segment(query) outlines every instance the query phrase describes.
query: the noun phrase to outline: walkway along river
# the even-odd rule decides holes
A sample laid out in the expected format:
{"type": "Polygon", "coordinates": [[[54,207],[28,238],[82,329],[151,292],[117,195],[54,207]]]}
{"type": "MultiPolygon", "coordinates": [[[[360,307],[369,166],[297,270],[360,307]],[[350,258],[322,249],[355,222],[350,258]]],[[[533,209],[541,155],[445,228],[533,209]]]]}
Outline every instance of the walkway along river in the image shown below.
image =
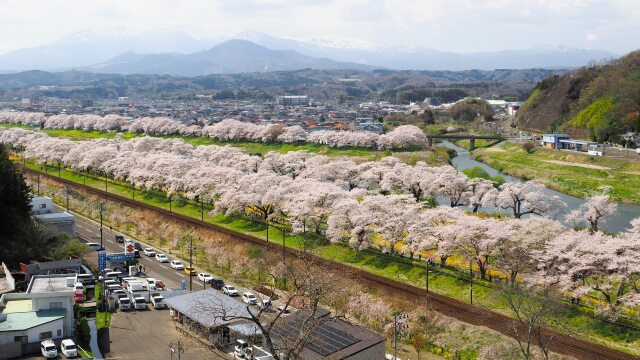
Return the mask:
{"type": "MultiPolygon", "coordinates": [[[[452,165],[461,171],[467,169],[479,166],[486,170],[491,176],[502,176],[506,182],[520,182],[525,180],[504,174],[484,163],[472,159],[469,151],[454,144],[448,141],[443,141],[441,145],[455,150],[458,154],[451,161],[452,165]]],[[[601,227],[606,232],[620,232],[630,227],[630,221],[640,216],[640,205],[628,204],[618,204],[617,212],[609,218],[601,227]]],[[[557,216],[557,220],[564,221],[565,214],[583,204],[585,200],[550,189],[545,190],[550,194],[559,196],[568,206],[557,216]]],[[[495,208],[484,208],[485,211],[495,211],[495,208]]]]}

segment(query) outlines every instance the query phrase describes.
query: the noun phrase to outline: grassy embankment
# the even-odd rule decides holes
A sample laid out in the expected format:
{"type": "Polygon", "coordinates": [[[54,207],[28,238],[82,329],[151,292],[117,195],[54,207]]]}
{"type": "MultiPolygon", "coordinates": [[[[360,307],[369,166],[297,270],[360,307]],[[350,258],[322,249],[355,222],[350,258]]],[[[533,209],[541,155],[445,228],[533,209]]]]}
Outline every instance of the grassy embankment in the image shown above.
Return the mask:
{"type": "MultiPolygon", "coordinates": [[[[318,255],[372,273],[423,288],[425,281],[425,271],[423,262],[387,255],[373,250],[355,251],[344,245],[338,244],[322,244],[311,250],[318,255]]],[[[553,320],[554,328],[619,350],[640,355],[640,332],[635,330],[592,318],[586,315],[591,310],[584,308],[580,311],[571,308],[553,320]]],[[[438,269],[430,273],[430,290],[455,299],[468,302],[469,296],[468,272],[459,267],[452,266],[438,269]]],[[[209,222],[266,240],[266,229],[264,225],[236,217],[218,216],[212,217],[207,212],[211,208],[205,207],[204,220],[209,222]]],[[[478,306],[509,315],[508,309],[501,303],[497,301],[492,290],[492,283],[475,279],[473,303],[478,306]]],[[[104,190],[105,179],[81,174],[63,168],[60,174],[62,178],[93,187],[104,190]]],[[[160,208],[169,210],[169,203],[166,197],[158,193],[135,191],[135,199],[160,208]]],[[[186,201],[173,201],[171,207],[174,212],[200,219],[200,205],[186,201]]],[[[129,197],[133,196],[131,187],[126,184],[108,180],[109,192],[129,197]]],[[[286,246],[299,249],[303,241],[302,237],[287,233],[285,237],[286,246]]],[[[282,244],[282,233],[271,227],[269,239],[282,244]]],[[[31,169],[40,170],[40,166],[33,163],[26,163],[31,169]]],[[[57,168],[49,167],[48,172],[57,175],[57,168]]],[[[461,260],[452,258],[453,264],[461,260]]]]}
{"type": "MultiPolygon", "coordinates": [[[[386,156],[394,155],[410,165],[418,161],[423,161],[432,165],[442,165],[448,163],[451,157],[447,149],[436,147],[428,150],[420,151],[381,151],[362,148],[336,148],[318,144],[308,143],[292,144],[264,143],[245,141],[221,141],[207,137],[186,137],[174,135],[170,136],[162,136],[162,138],[179,138],[194,146],[205,145],[230,145],[237,147],[250,154],[258,154],[263,155],[271,151],[282,153],[304,150],[317,154],[335,157],[345,156],[354,158],[361,161],[372,160],[378,160],[386,156]]],[[[59,129],[46,129],[41,131],[51,136],[65,138],[75,141],[103,138],[114,138],[118,132],[108,131],[88,131],[73,129],[69,130],[59,129]]],[[[31,129],[29,126],[0,123],[0,127],[10,128],[15,127],[31,129]]],[[[136,133],[122,132],[125,140],[144,135],[136,133]]]]}
{"type": "Polygon", "coordinates": [[[636,162],[606,157],[597,157],[536,147],[529,155],[524,151],[519,144],[509,143],[504,143],[488,148],[477,149],[472,153],[473,158],[507,174],[525,179],[538,181],[555,190],[580,197],[584,197],[602,192],[602,186],[611,187],[610,194],[615,201],[619,202],[640,204],[640,162],[636,162]]]}

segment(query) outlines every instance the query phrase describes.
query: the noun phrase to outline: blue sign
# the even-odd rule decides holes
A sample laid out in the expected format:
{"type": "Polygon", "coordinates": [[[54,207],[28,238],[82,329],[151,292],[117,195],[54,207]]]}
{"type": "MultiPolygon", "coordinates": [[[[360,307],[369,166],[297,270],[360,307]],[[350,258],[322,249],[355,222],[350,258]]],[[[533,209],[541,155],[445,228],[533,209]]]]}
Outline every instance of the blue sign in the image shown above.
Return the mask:
{"type": "Polygon", "coordinates": [[[98,251],[98,269],[101,273],[106,267],[107,261],[129,261],[133,259],[133,254],[121,253],[106,254],[106,251],[98,251]]]}
{"type": "Polygon", "coordinates": [[[186,283],[185,279],[181,279],[181,289],[184,290],[186,289],[186,283]]]}

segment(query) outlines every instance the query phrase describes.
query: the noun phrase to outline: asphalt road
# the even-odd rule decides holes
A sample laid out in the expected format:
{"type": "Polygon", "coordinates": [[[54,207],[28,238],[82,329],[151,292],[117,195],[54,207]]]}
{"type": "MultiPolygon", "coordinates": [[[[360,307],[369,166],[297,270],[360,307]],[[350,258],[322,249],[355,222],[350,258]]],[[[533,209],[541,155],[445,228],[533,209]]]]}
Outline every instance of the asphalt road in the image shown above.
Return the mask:
{"type": "MultiPolygon", "coordinates": [[[[182,270],[178,271],[171,268],[168,263],[159,263],[152,257],[147,257],[142,253],[139,261],[146,269],[146,277],[152,277],[158,280],[162,280],[167,288],[173,288],[177,289],[181,287],[181,280],[184,279],[188,290],[189,284],[189,278],[182,270]]],[[[100,224],[76,213],[72,213],[76,219],[76,235],[86,242],[93,242],[100,243],[100,224]]],[[[110,230],[108,226],[103,226],[103,246],[108,253],[119,253],[124,252],[124,244],[115,242],[115,235],[124,235],[118,232],[110,230]]],[[[193,279],[193,290],[198,290],[202,289],[204,284],[194,276],[193,279]]],[[[143,248],[148,247],[152,247],[136,239],[132,238],[133,241],[140,242],[143,248]]],[[[64,208],[54,205],[56,211],[64,211],[64,208]]],[[[178,258],[187,267],[189,262],[178,258]]],[[[176,259],[169,256],[169,261],[176,259]]],[[[130,238],[126,234],[125,237],[130,238]]],[[[95,255],[97,259],[97,251],[95,255]]]]}

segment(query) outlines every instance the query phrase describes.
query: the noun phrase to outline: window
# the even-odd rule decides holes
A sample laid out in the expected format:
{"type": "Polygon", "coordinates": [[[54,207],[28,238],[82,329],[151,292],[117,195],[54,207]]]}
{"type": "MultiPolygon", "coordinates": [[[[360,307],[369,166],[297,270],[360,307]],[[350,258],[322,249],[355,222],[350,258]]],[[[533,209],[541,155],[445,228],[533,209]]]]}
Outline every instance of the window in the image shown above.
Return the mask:
{"type": "Polygon", "coordinates": [[[46,209],[46,204],[40,204],[40,207],[38,208],[42,209],[46,209]]]}
{"type": "Polygon", "coordinates": [[[63,303],[61,302],[50,302],[49,305],[49,309],[51,310],[58,309],[62,309],[63,307],[63,303]]]}
{"type": "Polygon", "coordinates": [[[26,336],[15,336],[14,338],[14,342],[19,342],[23,345],[26,345],[28,340],[28,337],[26,336]]]}
{"type": "Polygon", "coordinates": [[[46,331],[48,332],[43,332],[39,334],[39,336],[40,340],[43,340],[52,338],[52,332],[50,331],[46,331]]]}
{"type": "Polygon", "coordinates": [[[57,337],[61,337],[62,335],[62,329],[57,329],[57,337]]]}

